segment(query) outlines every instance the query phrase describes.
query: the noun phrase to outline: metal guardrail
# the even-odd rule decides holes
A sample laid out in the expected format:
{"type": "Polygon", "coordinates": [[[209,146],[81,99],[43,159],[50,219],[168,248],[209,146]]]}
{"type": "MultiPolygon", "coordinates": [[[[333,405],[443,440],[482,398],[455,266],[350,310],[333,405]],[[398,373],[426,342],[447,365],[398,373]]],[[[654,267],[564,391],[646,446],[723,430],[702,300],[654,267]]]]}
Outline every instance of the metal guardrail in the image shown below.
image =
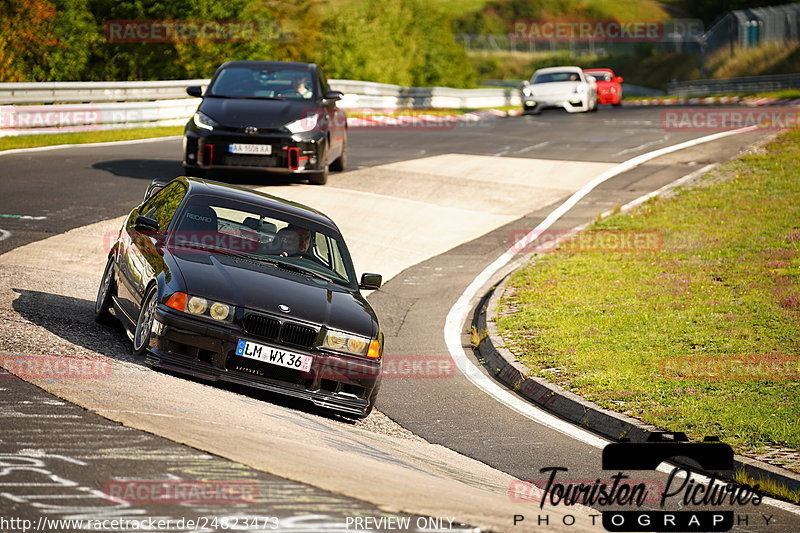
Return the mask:
{"type": "Polygon", "coordinates": [[[123,102],[187,98],[186,87],[193,85],[208,86],[209,79],[196,79],[194,80],[181,80],[134,82],[52,82],[30,83],[0,83],[0,104],[37,104],[123,102]]]}
{"type": "MultiPolygon", "coordinates": [[[[63,82],[41,83],[0,83],[0,136],[175,125],[182,125],[192,116],[200,100],[187,96],[186,87],[193,85],[208,86],[209,79],[140,82],[63,82]]],[[[443,87],[421,88],[348,80],[330,80],[330,86],[345,93],[340,105],[344,109],[382,109],[473,108],[521,105],[521,92],[512,88],[484,89],[458,89],[443,87]]]]}
{"type": "Polygon", "coordinates": [[[788,74],[784,75],[769,75],[721,79],[712,79],[675,82],[670,82],[667,94],[677,96],[705,96],[723,94],[751,94],[789,89],[800,88],[800,74],[788,74]]]}

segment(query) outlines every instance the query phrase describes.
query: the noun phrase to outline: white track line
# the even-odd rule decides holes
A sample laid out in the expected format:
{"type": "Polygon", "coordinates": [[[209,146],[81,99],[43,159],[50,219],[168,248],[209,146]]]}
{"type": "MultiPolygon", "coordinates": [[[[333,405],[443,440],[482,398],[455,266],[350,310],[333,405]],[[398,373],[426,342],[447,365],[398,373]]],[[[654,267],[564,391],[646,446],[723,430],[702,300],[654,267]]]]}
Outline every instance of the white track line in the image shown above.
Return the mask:
{"type": "Polygon", "coordinates": [[[80,147],[94,147],[133,144],[146,143],[182,139],[183,135],[175,136],[155,137],[139,139],[90,143],[65,144],[48,146],[4,150],[0,151],[0,156],[12,154],[44,151],[71,148],[80,147]]]}
{"type": "Polygon", "coordinates": [[[9,231],[0,229],[0,241],[4,240],[10,236],[11,234],[9,231]]]}
{"type": "MultiPolygon", "coordinates": [[[[611,178],[658,157],[677,151],[729,136],[756,130],[758,125],[709,135],[636,156],[604,172],[585,185],[546,217],[543,221],[486,268],[470,283],[448,313],[444,328],[445,340],[450,354],[459,370],[475,385],[498,401],[528,418],[547,427],[586,444],[602,449],[609,441],[599,437],[577,426],[562,420],[515,395],[478,369],[468,358],[462,346],[461,331],[471,309],[471,303],[492,277],[518,255],[516,251],[522,249],[533,241],[596,187],[611,178]]],[[[764,502],[800,516],[800,507],[770,498],[764,498],[764,502]]],[[[642,203],[664,189],[643,196],[625,205],[629,207],[642,203]]],[[[677,184],[684,183],[701,172],[697,171],[677,180],[677,184]]],[[[672,468],[662,464],[659,470],[666,473],[672,472],[672,468]]],[[[699,479],[709,479],[699,475],[699,479]]]]}

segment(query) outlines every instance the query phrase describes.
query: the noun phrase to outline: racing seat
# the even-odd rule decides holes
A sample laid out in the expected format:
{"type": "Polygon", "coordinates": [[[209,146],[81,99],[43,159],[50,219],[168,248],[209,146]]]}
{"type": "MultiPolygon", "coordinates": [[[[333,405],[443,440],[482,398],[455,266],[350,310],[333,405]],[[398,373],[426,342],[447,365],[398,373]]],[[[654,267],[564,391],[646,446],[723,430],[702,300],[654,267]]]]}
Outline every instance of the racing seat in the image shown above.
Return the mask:
{"type": "Polygon", "coordinates": [[[176,230],[175,241],[176,244],[186,243],[190,242],[198,244],[205,244],[214,245],[217,240],[218,222],[216,212],[210,207],[206,205],[194,205],[187,208],[184,212],[176,230]]]}

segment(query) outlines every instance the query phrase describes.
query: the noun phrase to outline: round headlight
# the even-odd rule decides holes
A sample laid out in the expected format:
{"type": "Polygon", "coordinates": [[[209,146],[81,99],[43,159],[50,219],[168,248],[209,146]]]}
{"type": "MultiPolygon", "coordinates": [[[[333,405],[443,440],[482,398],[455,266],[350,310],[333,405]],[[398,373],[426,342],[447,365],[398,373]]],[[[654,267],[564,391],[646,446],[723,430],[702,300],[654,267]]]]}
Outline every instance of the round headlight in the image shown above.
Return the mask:
{"type": "Polygon", "coordinates": [[[210,311],[210,316],[215,319],[222,321],[227,319],[230,314],[231,310],[229,305],[217,302],[212,304],[210,311]]]}
{"type": "Polygon", "coordinates": [[[206,299],[199,297],[192,296],[189,300],[187,306],[187,310],[191,313],[200,315],[204,313],[208,307],[208,303],[206,299]]]}
{"type": "Polygon", "coordinates": [[[325,338],[325,343],[329,347],[335,349],[341,349],[347,347],[347,338],[344,336],[333,332],[329,332],[325,338]]]}
{"type": "Polygon", "coordinates": [[[366,351],[367,345],[366,341],[361,339],[351,337],[347,339],[347,349],[352,352],[362,354],[366,351]]]}

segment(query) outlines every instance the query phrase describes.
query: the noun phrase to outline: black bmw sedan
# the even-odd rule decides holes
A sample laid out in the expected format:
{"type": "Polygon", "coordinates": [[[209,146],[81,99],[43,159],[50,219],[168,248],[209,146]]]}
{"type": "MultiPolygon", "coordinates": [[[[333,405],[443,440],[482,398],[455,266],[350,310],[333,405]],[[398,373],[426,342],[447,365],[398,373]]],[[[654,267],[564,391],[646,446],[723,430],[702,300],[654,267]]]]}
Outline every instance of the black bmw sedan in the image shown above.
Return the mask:
{"type": "Polygon", "coordinates": [[[183,166],[187,174],[202,177],[211,177],[216,171],[249,170],[260,172],[298,175],[314,184],[326,184],[329,169],[343,171],[347,160],[347,133],[346,114],[336,106],[342,96],[341,92],[331,90],[322,69],[315,64],[265,61],[234,61],[225,63],[218,68],[204,94],[199,86],[187,87],[188,95],[204,98],[185,129],[183,166]]]}
{"type": "Polygon", "coordinates": [[[379,389],[384,339],[376,316],[359,289],[377,289],[382,281],[378,274],[364,274],[357,283],[347,247],[334,221],[316,210],[258,192],[196,178],[180,177],[168,182],[153,180],[143,202],[130,213],[111,249],[96,300],[95,315],[100,323],[119,318],[127,331],[136,353],[145,354],[150,365],[210,380],[223,380],[300,398],[354,417],[369,415],[379,389]]]}

